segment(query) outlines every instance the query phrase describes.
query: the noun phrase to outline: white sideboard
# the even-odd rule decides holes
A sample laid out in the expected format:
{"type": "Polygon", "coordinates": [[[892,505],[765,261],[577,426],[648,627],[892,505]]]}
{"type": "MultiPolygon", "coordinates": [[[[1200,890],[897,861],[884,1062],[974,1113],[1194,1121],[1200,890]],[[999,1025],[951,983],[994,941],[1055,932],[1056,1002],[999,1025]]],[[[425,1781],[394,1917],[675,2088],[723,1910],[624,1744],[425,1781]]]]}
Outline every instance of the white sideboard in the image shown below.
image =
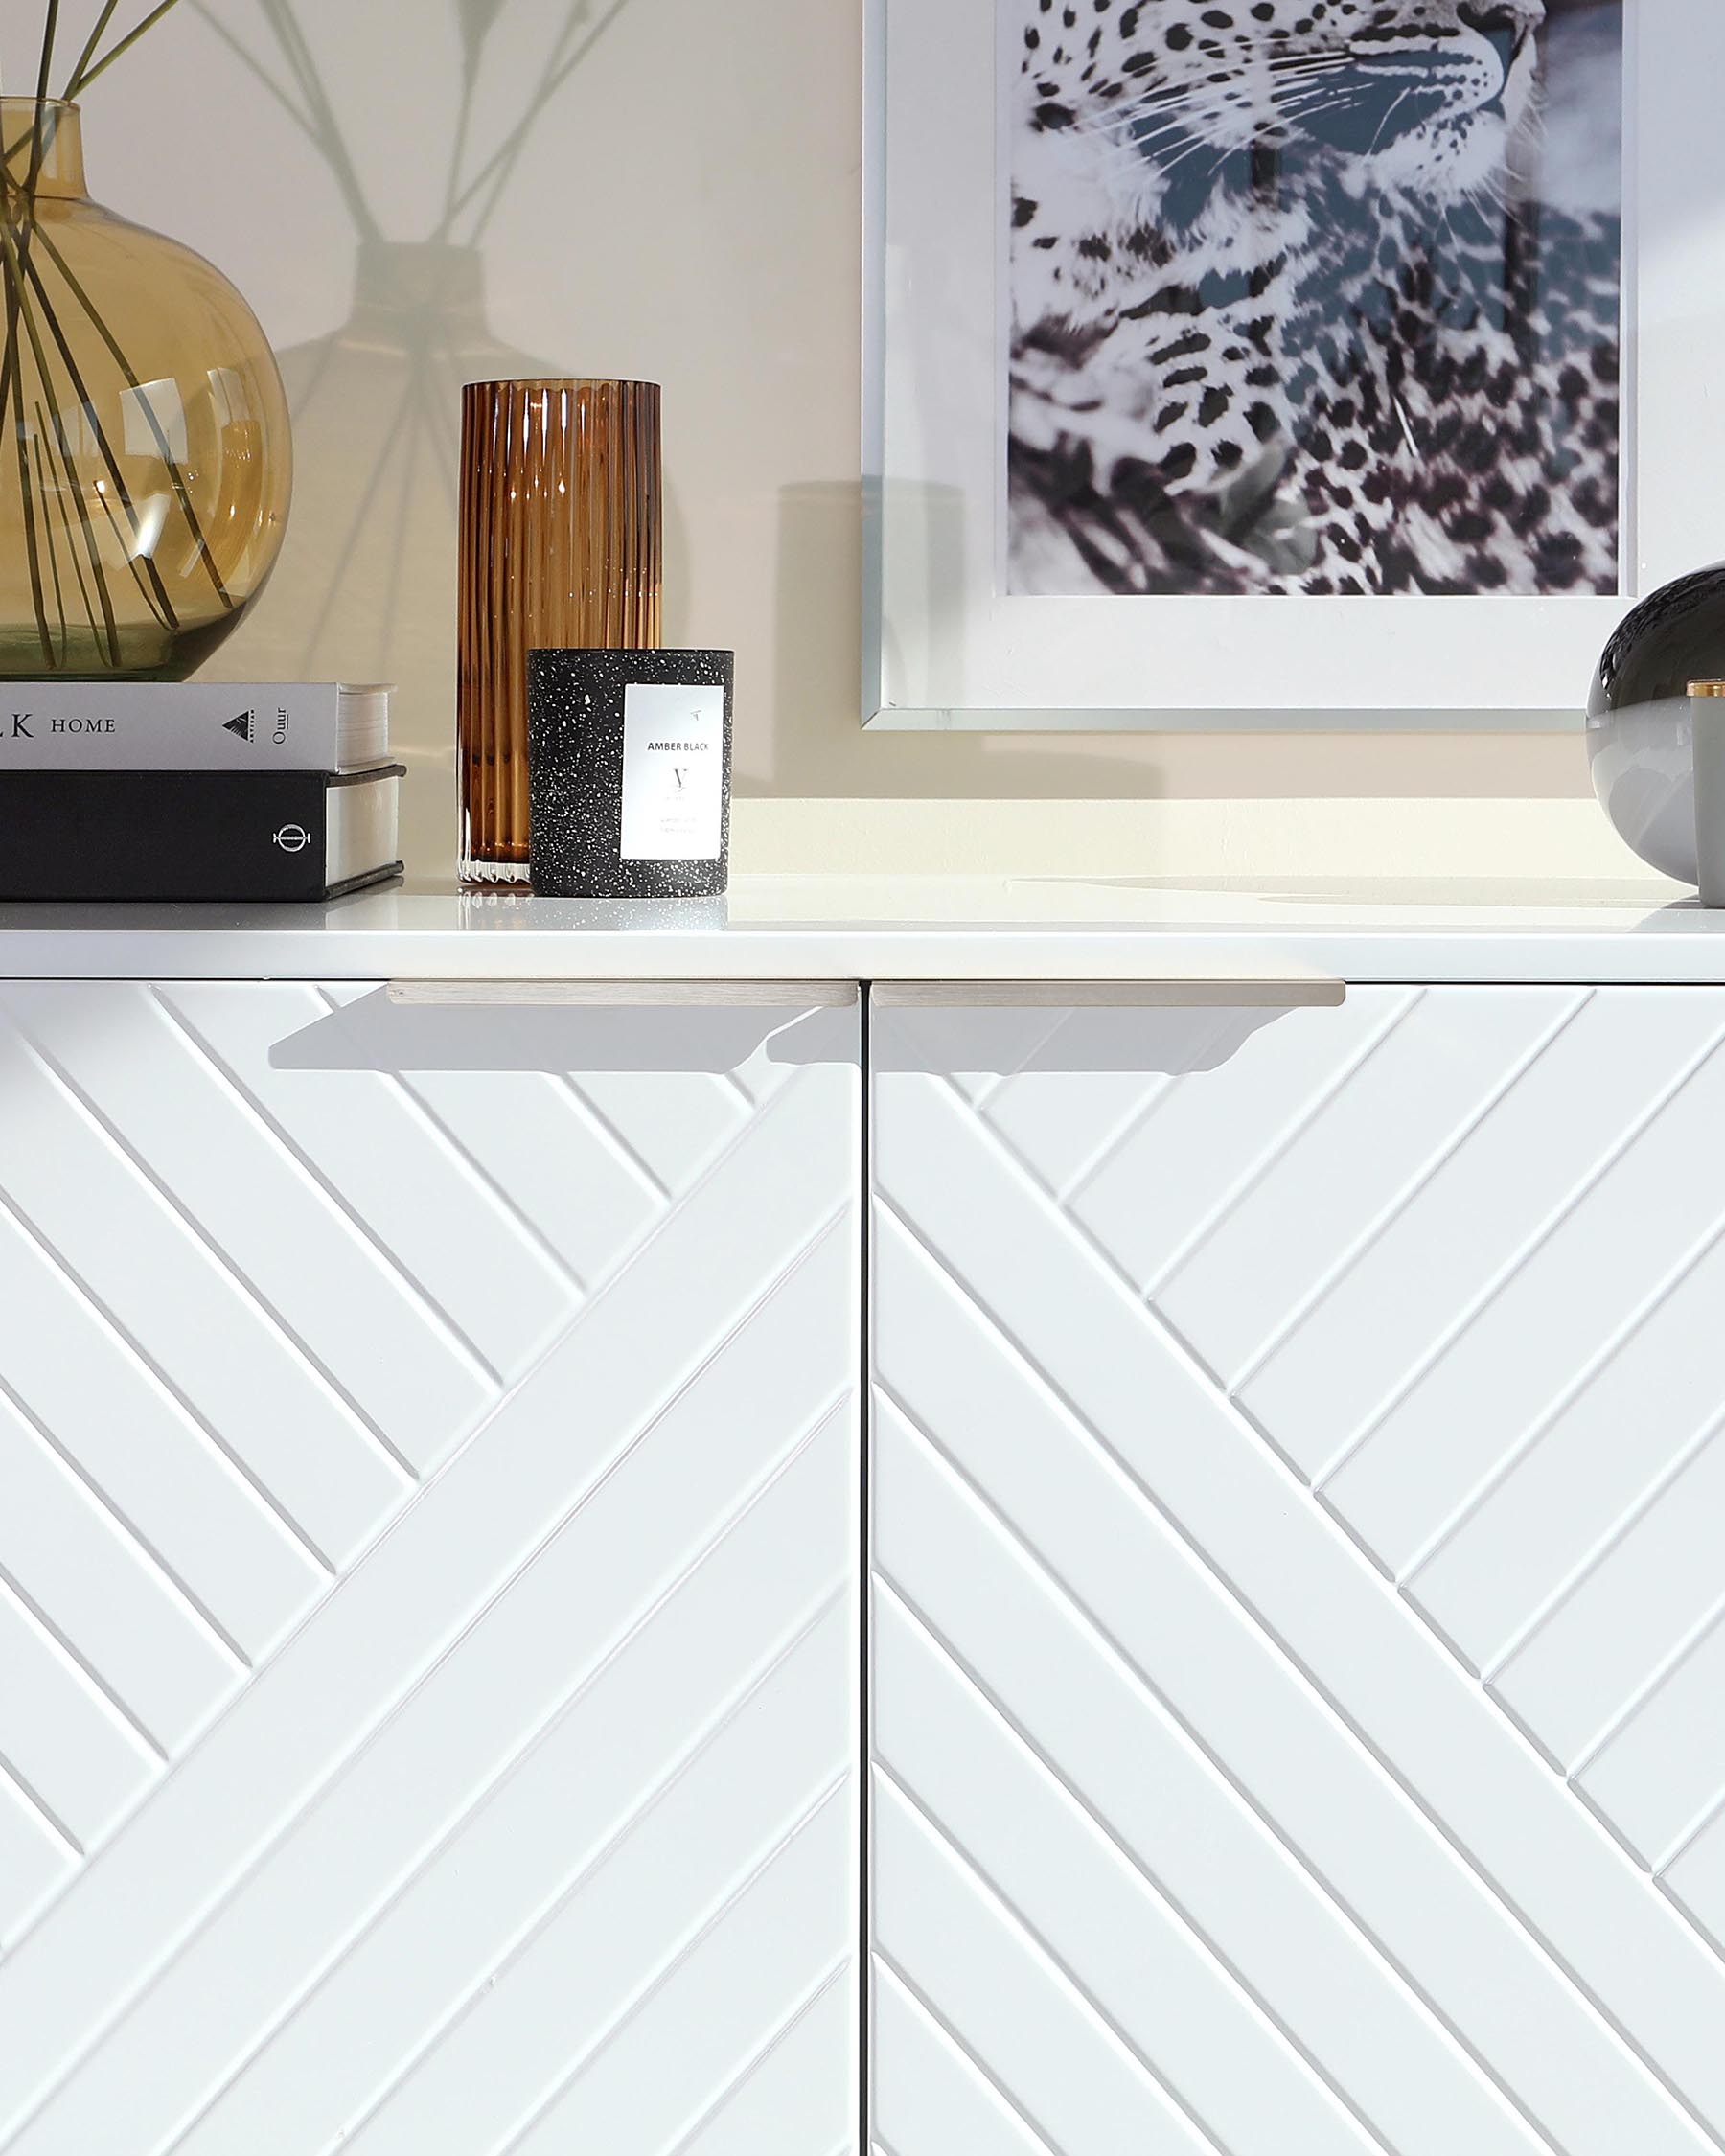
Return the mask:
{"type": "Polygon", "coordinates": [[[1035,907],[1014,896],[844,889],[782,902],[746,891],[727,928],[403,894],[322,915],[0,911],[0,2151],[17,2156],[1705,2156],[1725,2123],[1725,945],[1712,916],[1597,902],[1384,909],[1126,891],[1035,907]]]}
{"type": "Polygon", "coordinates": [[[882,1010],[873,1029],[872,1838],[876,2123],[892,2156],[1163,2148],[1259,2156],[1702,2153],[1725,2123],[1725,989],[1407,986],[1356,989],[1339,1010],[882,1010]]]}
{"type": "Polygon", "coordinates": [[[490,2149],[723,2152],[849,2147],[855,2078],[859,1158],[858,1008],[548,1011],[400,1005],[355,984],[11,982],[0,989],[0,2140],[19,2156],[305,2156],[323,2148],[467,2156],[490,2149]]]}

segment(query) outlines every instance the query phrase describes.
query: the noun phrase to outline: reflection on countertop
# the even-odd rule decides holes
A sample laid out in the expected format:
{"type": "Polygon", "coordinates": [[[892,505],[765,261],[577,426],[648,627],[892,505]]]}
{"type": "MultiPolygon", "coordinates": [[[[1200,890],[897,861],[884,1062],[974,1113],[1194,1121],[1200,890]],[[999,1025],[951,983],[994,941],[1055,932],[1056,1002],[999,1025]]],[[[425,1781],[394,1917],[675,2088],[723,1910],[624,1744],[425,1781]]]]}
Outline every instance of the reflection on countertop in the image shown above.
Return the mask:
{"type": "Polygon", "coordinates": [[[262,978],[1144,980],[1233,979],[1725,981],[1725,913],[1710,913],[1676,886],[1651,880],[1603,883],[1420,882],[1162,883],[1151,878],[739,876],[726,901],[545,901],[514,891],[463,891],[451,883],[412,882],[320,906],[0,906],[0,974],[15,976],[262,978]]]}

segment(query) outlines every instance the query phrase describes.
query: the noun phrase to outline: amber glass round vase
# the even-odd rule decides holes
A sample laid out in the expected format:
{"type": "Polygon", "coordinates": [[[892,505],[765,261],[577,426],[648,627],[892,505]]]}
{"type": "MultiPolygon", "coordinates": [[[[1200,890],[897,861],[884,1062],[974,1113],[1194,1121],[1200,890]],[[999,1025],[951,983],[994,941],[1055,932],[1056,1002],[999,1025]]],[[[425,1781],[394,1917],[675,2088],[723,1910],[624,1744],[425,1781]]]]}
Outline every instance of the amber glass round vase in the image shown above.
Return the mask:
{"type": "Polygon", "coordinates": [[[283,539],[292,482],[288,409],[269,345],[245,301],[209,263],[175,241],[128,222],[92,201],[85,189],[80,114],[74,104],[0,97],[0,283],[4,303],[0,366],[0,677],[180,678],[195,670],[229,634],[264,584],[283,539]]]}
{"type": "Polygon", "coordinates": [[[469,883],[526,884],[529,878],[530,819],[526,654],[534,649],[643,649],[660,644],[663,539],[659,389],[650,383],[597,379],[523,379],[469,383],[463,401],[458,687],[460,873],[469,883]]]}

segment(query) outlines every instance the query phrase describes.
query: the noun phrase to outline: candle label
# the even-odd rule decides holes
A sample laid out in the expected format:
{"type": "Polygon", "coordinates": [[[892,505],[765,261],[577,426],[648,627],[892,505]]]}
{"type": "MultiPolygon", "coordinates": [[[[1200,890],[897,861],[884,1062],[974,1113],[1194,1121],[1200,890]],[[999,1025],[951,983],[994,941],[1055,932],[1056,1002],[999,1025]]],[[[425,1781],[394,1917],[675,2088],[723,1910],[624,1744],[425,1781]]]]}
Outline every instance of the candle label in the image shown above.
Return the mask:
{"type": "Polygon", "coordinates": [[[623,860],[713,860],[720,857],[723,826],[724,691],[722,687],[632,683],[625,695],[620,854],[623,860]]]}

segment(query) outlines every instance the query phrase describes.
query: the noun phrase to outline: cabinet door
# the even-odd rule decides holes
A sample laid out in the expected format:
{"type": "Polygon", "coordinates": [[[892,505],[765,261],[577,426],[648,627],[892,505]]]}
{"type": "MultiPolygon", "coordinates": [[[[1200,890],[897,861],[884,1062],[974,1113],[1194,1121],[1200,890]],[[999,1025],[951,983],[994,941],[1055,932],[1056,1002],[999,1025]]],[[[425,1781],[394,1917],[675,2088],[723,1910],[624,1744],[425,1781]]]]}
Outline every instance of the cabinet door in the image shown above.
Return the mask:
{"type": "Polygon", "coordinates": [[[0,2142],[12,2156],[552,2155],[837,2156],[853,2139],[855,1877],[858,1011],[406,1009],[376,988],[181,984],[0,987],[0,2142]]]}
{"type": "Polygon", "coordinates": [[[1267,2156],[1702,2156],[1725,2131],[1725,995],[1710,990],[1375,987],[1334,1010],[878,1011],[873,1030],[872,2125],[889,2156],[1116,2156],[1125,2148],[1267,2156]]]}

